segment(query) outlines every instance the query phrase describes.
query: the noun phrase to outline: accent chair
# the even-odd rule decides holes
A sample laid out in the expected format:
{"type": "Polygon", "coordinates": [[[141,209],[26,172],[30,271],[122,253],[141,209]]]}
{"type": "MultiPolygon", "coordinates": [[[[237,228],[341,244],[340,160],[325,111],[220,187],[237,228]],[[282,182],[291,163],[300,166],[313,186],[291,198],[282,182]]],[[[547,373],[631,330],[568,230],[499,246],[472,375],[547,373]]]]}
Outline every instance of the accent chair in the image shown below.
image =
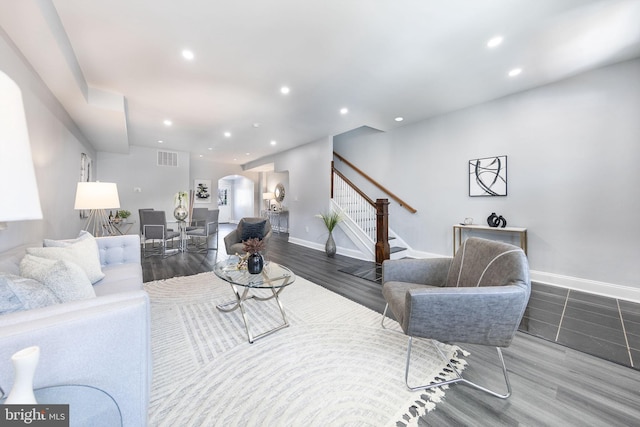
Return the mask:
{"type": "Polygon", "coordinates": [[[230,232],[224,239],[226,251],[229,256],[237,254],[244,254],[243,242],[251,238],[258,238],[264,241],[266,250],[268,250],[268,244],[272,234],[272,230],[271,225],[268,219],[260,217],[245,217],[240,220],[236,229],[230,232]]]}
{"type": "Polygon", "coordinates": [[[216,256],[217,258],[218,242],[218,225],[219,209],[211,210],[206,209],[206,215],[203,220],[198,220],[199,226],[195,227],[187,228],[186,235],[196,241],[195,248],[197,252],[203,253],[207,253],[210,251],[216,251],[216,256]]]}
{"type": "Polygon", "coordinates": [[[162,256],[163,258],[167,256],[166,247],[168,241],[180,237],[180,233],[167,228],[166,215],[164,211],[150,210],[141,210],[140,213],[144,240],[142,244],[143,248],[143,257],[158,255],[162,256]],[[147,241],[151,241],[152,247],[148,248],[147,241]],[[155,246],[156,241],[160,241],[160,246],[155,246]]]}
{"type": "Polygon", "coordinates": [[[512,393],[501,349],[510,345],[525,311],[530,294],[530,280],[528,262],[523,250],[516,246],[500,242],[472,237],[464,242],[453,258],[384,260],[382,268],[383,295],[387,303],[382,320],[382,327],[389,307],[405,334],[409,336],[405,372],[405,383],[410,390],[420,390],[460,382],[476,388],[500,398],[507,399],[512,393]],[[501,363],[507,390],[503,395],[463,378],[453,364],[448,363],[456,378],[430,384],[415,386],[409,385],[409,373],[413,337],[430,339],[443,359],[443,355],[436,342],[477,344],[495,347],[501,363]]]}
{"type": "Polygon", "coordinates": [[[189,224],[186,228],[187,232],[188,231],[192,230],[198,227],[202,227],[207,219],[210,212],[208,208],[197,208],[193,207],[191,211],[191,216],[189,224]]]}

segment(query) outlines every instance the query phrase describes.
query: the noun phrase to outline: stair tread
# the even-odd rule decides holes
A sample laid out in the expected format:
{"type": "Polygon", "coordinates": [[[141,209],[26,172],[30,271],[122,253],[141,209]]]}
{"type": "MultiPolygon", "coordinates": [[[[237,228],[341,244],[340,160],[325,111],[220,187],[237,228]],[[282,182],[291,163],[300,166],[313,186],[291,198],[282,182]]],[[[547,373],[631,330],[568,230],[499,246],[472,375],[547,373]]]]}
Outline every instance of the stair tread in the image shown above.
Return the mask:
{"type": "Polygon", "coordinates": [[[407,248],[401,247],[391,247],[390,249],[390,253],[395,253],[400,252],[406,250],[407,250],[407,248]]]}

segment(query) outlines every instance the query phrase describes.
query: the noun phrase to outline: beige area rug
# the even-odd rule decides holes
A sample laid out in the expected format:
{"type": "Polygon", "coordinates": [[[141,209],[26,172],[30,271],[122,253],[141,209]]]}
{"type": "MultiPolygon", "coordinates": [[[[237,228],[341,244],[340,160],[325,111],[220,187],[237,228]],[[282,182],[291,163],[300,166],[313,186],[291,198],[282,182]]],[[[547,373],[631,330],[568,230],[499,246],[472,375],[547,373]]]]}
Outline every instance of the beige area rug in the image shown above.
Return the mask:
{"type": "MultiPolygon", "coordinates": [[[[417,417],[432,410],[445,394],[441,389],[411,393],[403,383],[407,341],[396,322],[389,321],[392,330],[381,328],[379,314],[299,277],[281,293],[280,298],[285,308],[290,326],[251,344],[247,340],[240,312],[222,313],[214,306],[234,298],[230,286],[211,273],[146,283],[145,287],[151,297],[152,343],[154,366],[149,422],[151,426],[396,426],[417,424],[417,417]]],[[[427,340],[414,340],[412,357],[416,382],[450,377],[432,345],[427,340]]],[[[281,321],[275,300],[263,302],[249,300],[246,307],[255,335],[276,325],[281,321]]],[[[466,364],[458,347],[441,344],[441,348],[462,370],[466,364]]]]}

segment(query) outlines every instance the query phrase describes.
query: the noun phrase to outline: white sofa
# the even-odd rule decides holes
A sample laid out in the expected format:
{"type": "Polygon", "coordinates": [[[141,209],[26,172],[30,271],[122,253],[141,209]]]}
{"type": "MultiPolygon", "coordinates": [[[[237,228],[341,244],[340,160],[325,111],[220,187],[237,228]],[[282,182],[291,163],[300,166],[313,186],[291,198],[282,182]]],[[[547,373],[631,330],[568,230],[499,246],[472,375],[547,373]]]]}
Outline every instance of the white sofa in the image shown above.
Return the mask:
{"type": "MultiPolygon", "coordinates": [[[[39,308],[0,315],[0,386],[6,394],[10,391],[13,381],[13,369],[10,359],[12,354],[26,347],[37,345],[41,350],[40,359],[34,380],[34,388],[68,384],[83,385],[97,388],[109,394],[117,404],[121,413],[124,426],[146,426],[151,380],[150,328],[149,297],[143,289],[142,270],[140,260],[140,241],[137,235],[97,238],[102,270],[106,277],[93,285],[97,297],[85,300],[66,302],[39,308]]],[[[19,265],[27,247],[38,245],[25,245],[0,254],[0,271],[19,275],[19,265]]]]}

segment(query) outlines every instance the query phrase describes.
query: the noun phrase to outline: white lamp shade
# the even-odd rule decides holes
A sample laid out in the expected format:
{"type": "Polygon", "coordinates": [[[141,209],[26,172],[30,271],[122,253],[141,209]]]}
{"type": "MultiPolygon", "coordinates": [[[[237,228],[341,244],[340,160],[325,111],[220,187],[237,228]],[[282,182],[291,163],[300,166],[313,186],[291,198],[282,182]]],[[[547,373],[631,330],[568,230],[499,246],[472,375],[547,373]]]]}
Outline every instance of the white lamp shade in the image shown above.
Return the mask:
{"type": "Polygon", "coordinates": [[[82,209],[88,210],[97,209],[116,209],[120,207],[120,204],[117,189],[117,185],[114,183],[100,182],[79,182],[78,181],[74,208],[79,210],[82,209]]]}
{"type": "Polygon", "coordinates": [[[263,200],[270,200],[275,199],[275,194],[271,192],[265,192],[267,193],[263,193],[263,200]]]}
{"type": "Polygon", "coordinates": [[[32,158],[25,113],[20,89],[15,82],[0,70],[0,205],[0,222],[42,219],[42,212],[32,158]]]}

